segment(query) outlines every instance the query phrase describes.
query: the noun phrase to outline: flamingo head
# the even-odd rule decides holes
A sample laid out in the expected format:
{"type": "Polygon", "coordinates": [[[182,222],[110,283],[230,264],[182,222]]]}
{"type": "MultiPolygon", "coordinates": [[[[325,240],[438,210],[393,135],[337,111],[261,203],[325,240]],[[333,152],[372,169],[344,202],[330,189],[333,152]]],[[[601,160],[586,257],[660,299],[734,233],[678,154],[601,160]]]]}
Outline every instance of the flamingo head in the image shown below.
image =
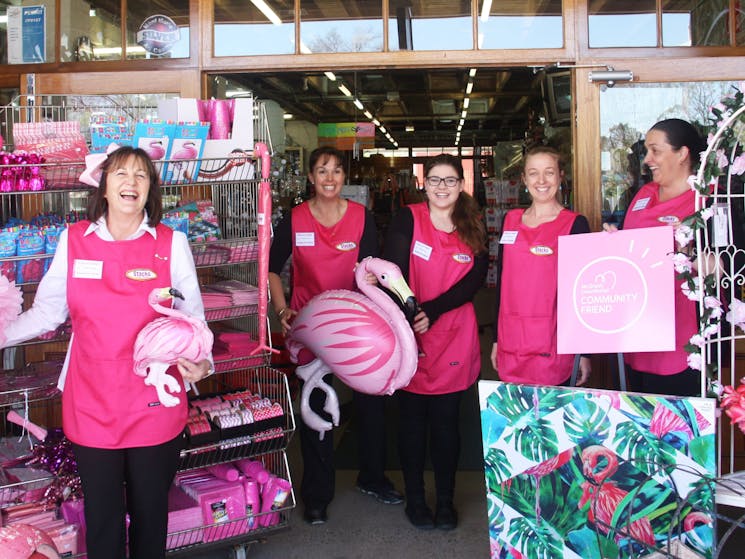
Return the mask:
{"type": "Polygon", "coordinates": [[[389,261],[376,258],[368,257],[362,261],[356,272],[358,283],[364,280],[364,275],[369,272],[376,276],[380,284],[397,297],[401,305],[407,320],[411,323],[419,310],[419,306],[413,293],[403,277],[401,272],[397,265],[389,261]]]}
{"type": "Polygon", "coordinates": [[[149,295],[148,300],[149,304],[152,306],[158,305],[160,302],[165,301],[171,298],[179,298],[184,300],[184,296],[178,289],[171,287],[154,288],[149,295]]]}
{"type": "Polygon", "coordinates": [[[615,473],[618,467],[618,458],[608,449],[599,445],[592,445],[584,449],[582,453],[583,473],[588,480],[600,484],[615,473]]]}

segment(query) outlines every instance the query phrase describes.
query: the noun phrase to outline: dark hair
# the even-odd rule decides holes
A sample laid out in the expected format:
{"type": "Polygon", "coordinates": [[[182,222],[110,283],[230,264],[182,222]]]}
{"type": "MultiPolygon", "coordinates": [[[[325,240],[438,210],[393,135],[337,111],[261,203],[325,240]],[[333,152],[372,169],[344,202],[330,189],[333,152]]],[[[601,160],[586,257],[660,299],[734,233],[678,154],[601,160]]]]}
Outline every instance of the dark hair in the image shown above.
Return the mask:
{"type": "Polygon", "coordinates": [[[144,165],[148,173],[150,186],[145,207],[148,217],[148,225],[154,227],[160,223],[162,212],[162,196],[159,184],[159,173],[149,156],[143,149],[129,146],[122,146],[110,154],[102,166],[102,175],[99,183],[99,187],[94,190],[90,197],[87,212],[88,219],[94,222],[107,213],[108,205],[105,196],[109,169],[117,169],[133,155],[138,162],[144,165]]]}
{"type": "Polygon", "coordinates": [[[344,162],[344,154],[339,150],[331,146],[321,146],[312,151],[309,157],[309,173],[312,173],[317,163],[320,161],[322,165],[329,161],[332,158],[336,158],[341,166],[344,162]]]}
{"type": "Polygon", "coordinates": [[[564,171],[564,162],[561,153],[553,147],[542,145],[537,145],[530,148],[524,153],[522,161],[522,168],[524,170],[529,157],[542,154],[549,155],[556,159],[559,171],[564,171]]]}
{"type": "Polygon", "coordinates": [[[657,130],[664,133],[669,144],[673,147],[674,151],[679,151],[684,146],[688,148],[690,154],[689,163],[691,173],[700,163],[700,155],[707,149],[707,144],[693,125],[684,120],[675,118],[661,120],[653,125],[650,130],[657,130]]]}
{"type": "MultiPolygon", "coordinates": [[[[453,209],[451,218],[460,239],[471,248],[476,255],[481,254],[486,251],[486,232],[479,205],[472,196],[464,191],[461,191],[453,209]]],[[[435,156],[426,161],[424,168],[425,181],[431,169],[438,165],[444,165],[451,166],[460,180],[464,180],[464,172],[461,159],[453,155],[444,153],[435,156]]]]}

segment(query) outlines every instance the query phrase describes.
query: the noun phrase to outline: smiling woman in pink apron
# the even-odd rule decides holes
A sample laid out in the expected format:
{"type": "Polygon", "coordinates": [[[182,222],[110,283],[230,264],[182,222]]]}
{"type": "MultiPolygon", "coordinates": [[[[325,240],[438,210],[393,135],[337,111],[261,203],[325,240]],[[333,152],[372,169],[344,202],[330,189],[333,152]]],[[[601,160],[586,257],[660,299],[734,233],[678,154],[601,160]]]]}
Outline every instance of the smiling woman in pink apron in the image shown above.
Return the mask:
{"type": "MultiPolygon", "coordinates": [[[[529,150],[524,157],[523,180],[532,199],[531,205],[526,209],[514,209],[505,214],[498,258],[495,341],[492,348],[491,361],[501,381],[530,384],[557,385],[566,384],[571,377],[574,355],[557,355],[557,308],[558,238],[562,235],[590,232],[587,218],[563,207],[558,200],[563,175],[560,154],[551,147],[538,146],[529,150]]],[[[590,359],[582,356],[577,384],[583,385],[590,373],[590,359]]]]}
{"type": "Polygon", "coordinates": [[[62,233],[53,261],[39,285],[32,307],[4,330],[8,347],[54,329],[70,315],[73,335],[61,376],[63,429],[66,437],[72,441],[85,501],[87,555],[89,559],[125,559],[125,516],[129,515],[128,545],[131,558],[156,558],[165,556],[168,492],[177,468],[187,414],[184,381],[197,382],[213,370],[209,358],[196,363],[179,358],[180,403],[170,408],[160,404],[155,388],[134,373],[133,349],[138,332],[159,315],[147,302],[152,288],[170,286],[179,290],[185,298],[174,305],[186,314],[205,319],[196,271],[186,236],[160,223],[162,208],[159,175],[147,153],[138,148],[122,147],[107,156],[101,168],[100,186],[91,194],[87,220],[75,223],[62,233]]]}
{"type": "Polygon", "coordinates": [[[478,206],[471,196],[464,191],[464,173],[460,160],[452,155],[442,154],[428,160],[424,169],[427,201],[402,208],[391,224],[385,246],[385,258],[400,266],[421,307],[412,324],[421,350],[417,370],[409,385],[398,393],[400,408],[399,450],[406,491],[406,514],[412,524],[421,529],[454,529],[457,524],[457,515],[453,505],[455,476],[459,455],[460,437],[458,427],[460,403],[463,392],[475,383],[480,370],[480,352],[477,323],[472,300],[486,276],[487,260],[485,231],[478,206]],[[428,439],[435,478],[437,502],[434,517],[426,502],[423,474],[428,439]]]}

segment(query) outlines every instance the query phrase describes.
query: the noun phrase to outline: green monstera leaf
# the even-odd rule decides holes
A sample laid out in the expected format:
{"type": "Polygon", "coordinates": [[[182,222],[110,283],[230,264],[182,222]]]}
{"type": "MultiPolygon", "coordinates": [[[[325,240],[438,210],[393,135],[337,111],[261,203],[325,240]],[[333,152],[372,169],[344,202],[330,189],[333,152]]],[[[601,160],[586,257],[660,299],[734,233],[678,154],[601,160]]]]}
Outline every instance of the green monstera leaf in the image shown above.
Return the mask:
{"type": "Polygon", "coordinates": [[[611,423],[607,415],[607,411],[588,398],[579,398],[564,408],[563,419],[566,433],[570,439],[581,447],[601,444],[607,439],[611,427],[611,423]]]}

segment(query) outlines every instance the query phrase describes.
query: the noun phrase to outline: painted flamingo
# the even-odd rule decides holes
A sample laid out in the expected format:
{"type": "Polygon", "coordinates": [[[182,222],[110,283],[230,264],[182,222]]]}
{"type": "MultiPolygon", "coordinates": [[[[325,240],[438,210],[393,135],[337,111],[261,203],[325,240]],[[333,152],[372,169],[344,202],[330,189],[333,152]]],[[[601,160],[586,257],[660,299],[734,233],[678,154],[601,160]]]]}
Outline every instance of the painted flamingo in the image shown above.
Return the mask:
{"type": "Polygon", "coordinates": [[[165,155],[165,150],[163,146],[163,142],[159,140],[152,140],[147,147],[143,148],[149,156],[151,160],[156,161],[163,159],[165,155]]]}
{"type": "Polygon", "coordinates": [[[169,367],[175,364],[180,356],[195,362],[208,358],[213,344],[213,334],[204,321],[170,307],[163,306],[161,302],[173,297],[185,298],[180,292],[173,288],[155,288],[149,295],[148,302],[153,309],[164,315],[150,322],[139,332],[134,345],[134,371],[137,375],[145,377],[145,384],[155,386],[160,402],[169,408],[181,402],[178,397],[166,392],[165,387],[172,393],[178,393],[181,389],[179,382],[166,372],[169,367]]]}
{"type": "Polygon", "coordinates": [[[198,150],[194,141],[185,141],[177,151],[171,154],[170,158],[173,162],[173,180],[180,180],[189,179],[191,178],[187,172],[187,165],[184,160],[195,160],[198,156],[198,150]]]}
{"type": "Polygon", "coordinates": [[[706,513],[699,511],[692,511],[686,515],[683,521],[684,537],[684,541],[699,552],[704,553],[711,550],[713,545],[713,527],[712,518],[706,513]]]}
{"type": "Polygon", "coordinates": [[[370,394],[390,394],[408,384],[417,367],[417,351],[414,335],[403,313],[386,293],[366,281],[366,274],[373,273],[381,285],[391,291],[409,308],[416,308],[416,302],[398,267],[391,262],[374,258],[366,258],[356,267],[355,276],[357,285],[363,294],[347,290],[333,290],[322,293],[310,300],[295,317],[287,342],[287,347],[294,362],[302,361],[301,351],[307,348],[315,357],[312,361],[297,368],[297,375],[305,381],[301,395],[301,414],[307,425],[319,432],[321,437],[339,423],[338,399],[332,387],[323,381],[323,376],[332,372],[353,389],[370,394]],[[326,392],[325,411],[331,415],[333,423],[324,420],[310,409],[309,398],[314,387],[326,392]]]}
{"type": "MultiPolygon", "coordinates": [[[[614,481],[609,480],[618,469],[618,461],[616,455],[607,448],[597,445],[592,445],[584,449],[582,453],[583,473],[587,481],[582,483],[583,494],[577,506],[582,509],[589,500],[588,520],[596,525],[603,533],[608,534],[613,527],[612,522],[614,514],[629,493],[618,487],[614,481]],[[604,459],[605,465],[598,463],[604,459]]],[[[648,519],[644,517],[624,525],[625,530],[618,530],[615,537],[616,542],[624,536],[628,536],[641,543],[651,546],[655,545],[655,539],[651,524],[648,519]]]]}
{"type": "Polygon", "coordinates": [[[570,459],[573,453],[573,448],[569,448],[561,453],[546,460],[524,471],[523,473],[534,477],[536,486],[535,493],[535,513],[536,523],[540,524],[541,515],[540,502],[540,484],[541,478],[547,475],[567,463],[570,459]]]}

